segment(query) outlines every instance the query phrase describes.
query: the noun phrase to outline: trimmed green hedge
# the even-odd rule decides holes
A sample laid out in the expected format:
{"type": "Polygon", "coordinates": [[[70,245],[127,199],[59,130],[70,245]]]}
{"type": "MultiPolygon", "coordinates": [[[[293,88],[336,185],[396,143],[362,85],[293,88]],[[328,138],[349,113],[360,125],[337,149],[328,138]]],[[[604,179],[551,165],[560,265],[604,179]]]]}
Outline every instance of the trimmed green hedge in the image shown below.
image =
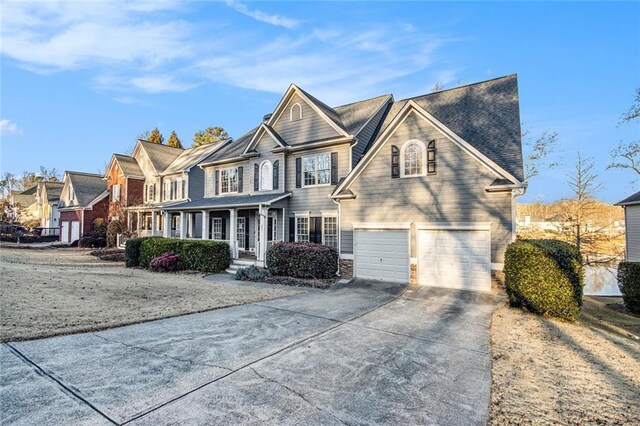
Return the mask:
{"type": "Polygon", "coordinates": [[[581,254],[575,246],[567,243],[555,240],[520,240],[508,245],[505,256],[505,283],[507,293],[511,306],[526,308],[532,312],[543,315],[547,315],[569,320],[575,320],[579,315],[582,304],[582,298],[584,282],[584,268],[581,254]]]}
{"type": "Polygon", "coordinates": [[[132,238],[127,240],[125,244],[125,267],[134,267],[139,266],[140,254],[140,249],[143,242],[151,238],[161,238],[159,237],[140,237],[136,238],[132,238]]]}
{"type": "Polygon", "coordinates": [[[338,269],[338,254],[336,249],[329,246],[312,243],[304,243],[300,242],[292,243],[285,243],[281,242],[273,244],[267,253],[267,266],[274,275],[279,275],[300,278],[330,278],[335,276],[338,269]]]}
{"type": "Polygon", "coordinates": [[[223,271],[229,267],[231,259],[229,245],[226,243],[217,241],[195,240],[183,240],[155,237],[143,241],[140,248],[139,265],[146,268],[148,267],[151,260],[166,253],[176,254],[180,256],[181,264],[181,269],[188,270],[195,270],[204,272],[217,273],[223,271]]]}
{"type": "Polygon", "coordinates": [[[631,312],[640,313],[640,262],[621,262],[618,267],[618,275],[617,273],[618,284],[622,294],[625,305],[631,312]]]}

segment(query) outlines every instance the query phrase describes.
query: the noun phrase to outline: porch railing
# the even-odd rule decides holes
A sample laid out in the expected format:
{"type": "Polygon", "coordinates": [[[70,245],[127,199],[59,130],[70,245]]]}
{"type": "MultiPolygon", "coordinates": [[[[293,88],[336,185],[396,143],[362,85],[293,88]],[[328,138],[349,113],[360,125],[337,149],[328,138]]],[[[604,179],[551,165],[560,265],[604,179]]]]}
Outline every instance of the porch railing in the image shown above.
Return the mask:
{"type": "Polygon", "coordinates": [[[155,230],[140,230],[139,233],[138,233],[140,237],[159,236],[163,236],[163,232],[161,231],[155,230]]]}

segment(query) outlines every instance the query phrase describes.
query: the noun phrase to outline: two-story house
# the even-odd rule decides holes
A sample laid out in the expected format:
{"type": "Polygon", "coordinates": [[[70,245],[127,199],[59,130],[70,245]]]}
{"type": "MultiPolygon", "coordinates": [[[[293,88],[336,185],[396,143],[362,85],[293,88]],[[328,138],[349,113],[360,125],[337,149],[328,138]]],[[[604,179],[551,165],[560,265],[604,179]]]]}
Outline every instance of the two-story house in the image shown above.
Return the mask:
{"type": "Polygon", "coordinates": [[[60,241],[70,243],[93,232],[96,219],[107,220],[109,209],[109,193],[103,176],[97,174],[69,171],[65,171],[62,188],[58,203],[58,208],[60,216],[60,241]]]}
{"type": "Polygon", "coordinates": [[[179,236],[180,226],[179,221],[169,221],[168,226],[164,226],[166,221],[161,218],[162,208],[189,200],[203,198],[204,171],[194,166],[221,146],[221,143],[207,145],[185,149],[138,140],[131,156],[114,154],[105,174],[110,194],[109,220],[117,219],[125,222],[131,232],[140,236],[163,235],[166,228],[167,236],[179,236]]]}
{"type": "Polygon", "coordinates": [[[64,182],[50,181],[43,181],[38,183],[37,188],[37,193],[36,198],[38,206],[38,216],[40,220],[41,235],[58,235],[59,227],[59,218],[58,203],[64,182]]]}
{"type": "Polygon", "coordinates": [[[260,125],[234,141],[229,141],[199,164],[204,171],[204,198],[166,207],[166,220],[177,220],[182,231],[178,236],[229,241],[234,259],[253,252],[258,264],[264,264],[267,249],[273,241],[305,241],[336,246],[343,262],[353,263],[354,276],[451,287],[489,290],[491,283],[491,270],[501,270],[506,247],[515,237],[514,198],[524,192],[517,78],[513,75],[398,101],[388,95],[331,108],[295,85],[291,86],[271,114],[267,114],[260,125]]]}

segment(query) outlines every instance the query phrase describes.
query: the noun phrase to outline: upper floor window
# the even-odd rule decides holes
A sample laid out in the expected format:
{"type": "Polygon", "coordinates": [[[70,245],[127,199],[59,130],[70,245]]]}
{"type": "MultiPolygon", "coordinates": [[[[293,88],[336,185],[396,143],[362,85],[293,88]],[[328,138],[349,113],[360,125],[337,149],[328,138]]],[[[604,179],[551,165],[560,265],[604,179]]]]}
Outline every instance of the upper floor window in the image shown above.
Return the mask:
{"type": "Polygon", "coordinates": [[[273,190],[273,166],[271,162],[267,160],[263,162],[260,166],[260,184],[259,186],[261,191],[268,190],[273,190]]]}
{"type": "Polygon", "coordinates": [[[221,170],[220,177],[220,193],[224,194],[227,193],[234,193],[238,192],[238,169],[236,168],[227,169],[221,170]]]}
{"type": "Polygon", "coordinates": [[[425,175],[426,153],[425,145],[421,141],[415,140],[411,140],[404,144],[401,150],[401,177],[421,176],[425,175]]]}
{"type": "Polygon", "coordinates": [[[121,186],[120,184],[116,184],[112,186],[112,201],[117,202],[119,202],[121,198],[121,186]]]}
{"type": "Polygon", "coordinates": [[[319,154],[311,156],[303,157],[302,161],[303,171],[303,186],[328,185],[331,181],[331,159],[330,154],[326,153],[324,154],[319,154]]]}
{"type": "Polygon", "coordinates": [[[297,121],[302,119],[302,108],[300,104],[296,103],[291,106],[290,113],[290,121],[297,121]]]}

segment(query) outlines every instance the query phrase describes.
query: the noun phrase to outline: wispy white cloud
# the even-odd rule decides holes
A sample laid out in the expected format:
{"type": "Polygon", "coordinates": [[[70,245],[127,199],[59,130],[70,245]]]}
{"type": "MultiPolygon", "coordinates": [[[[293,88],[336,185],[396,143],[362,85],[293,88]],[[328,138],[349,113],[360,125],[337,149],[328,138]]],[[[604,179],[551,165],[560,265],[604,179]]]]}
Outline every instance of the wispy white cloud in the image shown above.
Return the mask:
{"type": "Polygon", "coordinates": [[[0,134],[3,135],[18,135],[22,134],[22,129],[18,127],[18,125],[10,120],[6,119],[1,119],[0,122],[0,134]]]}
{"type": "Polygon", "coordinates": [[[164,75],[159,76],[153,76],[133,78],[131,82],[133,86],[145,92],[150,93],[175,92],[184,92],[197,86],[194,84],[190,84],[177,82],[172,76],[164,75]]]}
{"type": "Polygon", "coordinates": [[[292,29],[299,25],[299,21],[276,14],[271,14],[257,10],[251,10],[245,5],[232,0],[227,0],[227,5],[231,7],[238,12],[242,14],[250,17],[258,21],[272,25],[279,26],[290,29],[292,29]]]}

